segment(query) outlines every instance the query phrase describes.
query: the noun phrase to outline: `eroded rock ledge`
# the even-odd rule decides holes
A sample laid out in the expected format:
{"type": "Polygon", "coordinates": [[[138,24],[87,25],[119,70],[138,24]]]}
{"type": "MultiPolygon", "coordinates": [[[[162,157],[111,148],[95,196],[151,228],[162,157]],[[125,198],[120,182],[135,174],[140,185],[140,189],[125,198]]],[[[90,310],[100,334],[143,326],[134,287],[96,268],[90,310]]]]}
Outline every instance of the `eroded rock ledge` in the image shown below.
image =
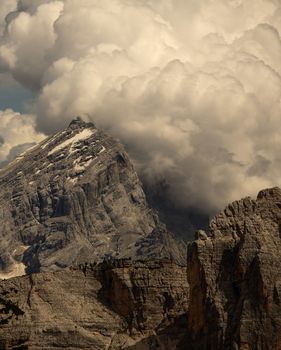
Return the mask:
{"type": "Polygon", "coordinates": [[[58,272],[33,274],[29,276],[20,277],[0,282],[0,349],[7,349],[108,349],[176,349],[177,345],[186,333],[188,301],[188,286],[186,278],[186,268],[169,261],[133,261],[123,259],[99,264],[88,264],[58,272]]]}

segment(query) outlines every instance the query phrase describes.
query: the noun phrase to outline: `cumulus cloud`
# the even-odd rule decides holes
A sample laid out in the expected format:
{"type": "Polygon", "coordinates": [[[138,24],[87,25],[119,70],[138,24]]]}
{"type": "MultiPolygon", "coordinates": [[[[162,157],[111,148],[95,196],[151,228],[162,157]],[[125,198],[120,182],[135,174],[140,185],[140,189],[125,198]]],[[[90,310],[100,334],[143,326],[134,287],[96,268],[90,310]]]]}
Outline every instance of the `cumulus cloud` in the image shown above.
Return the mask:
{"type": "Polygon", "coordinates": [[[0,167],[6,164],[7,161],[11,161],[17,156],[28,148],[35,143],[41,141],[44,137],[43,133],[38,133],[35,129],[35,120],[34,116],[28,115],[22,115],[19,113],[17,113],[10,109],[4,111],[0,111],[0,167]]]}
{"type": "Polygon", "coordinates": [[[62,127],[75,115],[79,114],[93,120],[100,126],[109,130],[126,144],[140,172],[151,181],[164,177],[170,185],[170,196],[182,205],[200,208],[210,212],[217,210],[230,201],[246,195],[253,195],[261,188],[281,184],[279,151],[281,144],[280,103],[281,99],[281,4],[279,0],[201,0],[195,1],[173,0],[72,0],[56,1],[20,0],[16,11],[7,16],[7,27],[0,43],[0,71],[9,72],[18,82],[39,93],[34,107],[38,130],[48,133],[62,127]]]}

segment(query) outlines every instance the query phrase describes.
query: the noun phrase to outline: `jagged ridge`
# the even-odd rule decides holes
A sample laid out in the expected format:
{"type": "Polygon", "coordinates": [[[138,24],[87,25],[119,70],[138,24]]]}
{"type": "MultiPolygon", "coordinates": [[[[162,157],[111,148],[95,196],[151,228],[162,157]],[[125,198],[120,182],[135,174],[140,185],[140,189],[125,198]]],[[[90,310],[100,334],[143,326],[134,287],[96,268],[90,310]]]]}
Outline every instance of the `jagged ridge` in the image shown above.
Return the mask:
{"type": "Polygon", "coordinates": [[[281,348],[281,263],[281,189],[275,188],[261,191],[258,195],[257,200],[246,198],[231,204],[221,213],[212,220],[208,232],[199,232],[197,240],[189,246],[187,271],[190,288],[189,341],[191,349],[210,350],[238,349],[245,350],[259,349],[264,350],[277,350],[281,348]]]}

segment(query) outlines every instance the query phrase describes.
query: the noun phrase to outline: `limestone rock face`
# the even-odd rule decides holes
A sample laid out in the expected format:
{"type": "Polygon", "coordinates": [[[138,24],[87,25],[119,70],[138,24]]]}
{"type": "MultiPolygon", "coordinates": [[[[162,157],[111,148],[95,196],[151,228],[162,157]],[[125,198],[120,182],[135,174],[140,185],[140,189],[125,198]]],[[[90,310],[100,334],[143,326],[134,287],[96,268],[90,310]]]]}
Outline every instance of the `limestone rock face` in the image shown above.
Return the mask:
{"type": "Polygon", "coordinates": [[[43,349],[152,350],[281,350],[281,189],[275,188],[261,191],[256,200],[246,198],[231,204],[212,220],[207,231],[199,230],[194,241],[188,245],[187,263],[184,243],[175,240],[148,205],[141,184],[125,151],[120,143],[91,124],[77,119],[66,129],[52,136],[22,155],[0,172],[0,279],[9,279],[0,283],[0,349],[27,350],[43,349]],[[27,276],[10,278],[28,273],[27,276]]]}
{"type": "Polygon", "coordinates": [[[209,230],[205,234],[201,231],[197,236],[196,241],[189,245],[187,270],[190,287],[190,306],[188,324],[188,338],[191,349],[210,350],[230,349],[237,350],[274,350],[281,349],[281,216],[281,190],[277,188],[261,191],[255,201],[247,198],[233,203],[211,221],[209,230]]]}
{"type": "Polygon", "coordinates": [[[179,344],[185,335],[187,326],[188,288],[186,277],[186,268],[167,261],[157,261],[151,262],[123,260],[104,263],[97,265],[81,265],[79,269],[73,269],[56,272],[42,273],[19,277],[0,282],[0,349],[26,349],[30,350],[49,349],[84,349],[107,350],[119,349],[136,350],[165,350],[180,349],[179,344]]]}
{"type": "Polygon", "coordinates": [[[40,144],[24,153],[0,172],[0,277],[6,278],[31,272],[56,270],[77,263],[90,260],[101,260],[105,257],[137,257],[146,253],[152,257],[164,256],[183,261],[185,256],[184,247],[175,243],[172,250],[167,243],[173,238],[160,223],[156,214],[149,208],[139,179],[122,145],[104,132],[95,128],[93,124],[76,119],[64,130],[48,138],[40,144]],[[146,248],[149,240],[149,249],[146,248]]]}

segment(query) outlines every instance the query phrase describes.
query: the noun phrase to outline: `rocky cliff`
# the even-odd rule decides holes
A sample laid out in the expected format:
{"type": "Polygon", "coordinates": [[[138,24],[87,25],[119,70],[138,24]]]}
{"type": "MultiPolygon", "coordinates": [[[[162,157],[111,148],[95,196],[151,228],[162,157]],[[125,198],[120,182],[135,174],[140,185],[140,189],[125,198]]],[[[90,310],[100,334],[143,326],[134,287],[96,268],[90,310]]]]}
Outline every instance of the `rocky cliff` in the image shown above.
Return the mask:
{"type": "MultiPolygon", "coordinates": [[[[281,191],[278,187],[260,192],[256,200],[248,198],[232,203],[221,213],[212,220],[208,231],[198,231],[196,240],[189,245],[187,267],[183,267],[168,260],[158,261],[154,259],[141,261],[126,259],[81,264],[75,268],[68,268],[58,272],[39,273],[0,282],[0,349],[69,349],[194,350],[280,350],[281,324],[281,292],[280,288],[281,274],[280,263],[281,191]]],[[[162,233],[160,228],[157,236],[161,242],[162,233]]],[[[147,247],[141,247],[149,250],[149,241],[147,237],[147,247]]]]}
{"type": "Polygon", "coordinates": [[[261,191],[256,200],[246,198],[231,204],[211,221],[208,231],[197,231],[195,240],[188,245],[187,268],[179,263],[185,263],[185,246],[174,239],[147,204],[141,184],[123,147],[107,134],[78,119],[72,122],[67,129],[54,135],[25,153],[0,172],[0,278],[10,279],[0,282],[0,349],[67,349],[186,350],[281,350],[281,252],[281,189],[275,188],[261,191]],[[26,273],[30,274],[23,277],[11,278],[26,273]]]}
{"type": "Polygon", "coordinates": [[[0,282],[0,349],[24,349],[28,350],[43,349],[84,349],[107,350],[119,349],[136,350],[175,350],[185,334],[187,325],[188,291],[185,268],[168,261],[156,261],[152,262],[122,260],[98,264],[84,264],[79,268],[57,272],[34,274],[30,276],[19,277],[0,282]]]}
{"type": "Polygon", "coordinates": [[[106,257],[136,257],[140,256],[159,257],[168,257],[182,262],[185,258],[184,246],[178,244],[160,222],[155,212],[149,208],[139,179],[122,145],[117,141],[90,123],[86,123],[78,118],[71,123],[68,128],[48,138],[23,154],[0,172],[0,277],[5,278],[23,274],[27,272],[52,271],[77,263],[90,260],[99,261],[106,257]]]}
{"type": "Polygon", "coordinates": [[[196,240],[188,247],[188,265],[187,270],[190,287],[190,302],[188,340],[191,349],[210,350],[230,349],[237,350],[276,350],[281,349],[281,218],[281,190],[277,188],[261,191],[256,200],[247,198],[233,203],[211,221],[210,227],[207,232],[199,231],[196,240]]]}

